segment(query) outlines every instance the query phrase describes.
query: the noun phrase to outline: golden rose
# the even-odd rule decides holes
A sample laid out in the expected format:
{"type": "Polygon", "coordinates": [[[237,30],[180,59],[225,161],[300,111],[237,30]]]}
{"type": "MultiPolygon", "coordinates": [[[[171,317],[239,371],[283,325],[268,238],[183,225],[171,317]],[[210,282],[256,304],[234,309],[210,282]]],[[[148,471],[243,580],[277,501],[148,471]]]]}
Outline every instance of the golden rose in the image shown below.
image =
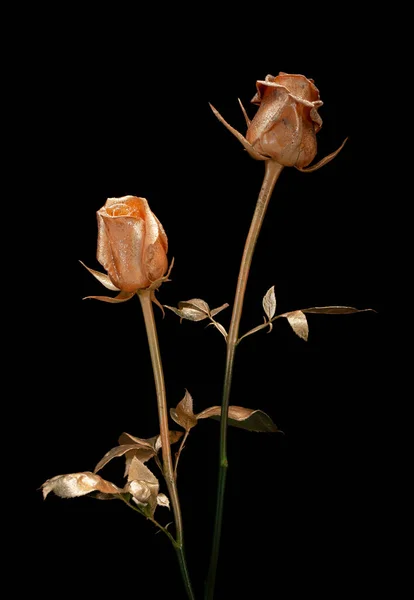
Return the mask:
{"type": "Polygon", "coordinates": [[[113,284],[120,290],[128,292],[136,291],[146,287],[164,275],[168,266],[167,255],[168,243],[166,234],[160,222],[150,209],[146,199],[133,196],[127,196],[120,198],[109,198],[104,205],[97,213],[98,223],[98,238],[97,259],[107,272],[113,284]]]}
{"type": "Polygon", "coordinates": [[[86,267],[107,289],[120,291],[119,295],[114,298],[99,296],[94,298],[110,302],[120,302],[129,299],[139,290],[150,287],[155,282],[160,281],[167,270],[168,266],[167,254],[168,242],[166,234],[160,222],[150,209],[146,198],[132,196],[126,196],[119,198],[109,198],[101,209],[97,212],[98,226],[97,259],[106,271],[107,275],[86,267]]]}
{"type": "Polygon", "coordinates": [[[247,131],[245,137],[228,123],[212,105],[210,105],[215,115],[240,142],[251,156],[258,160],[272,160],[283,166],[293,166],[302,171],[314,171],[326,164],[335,157],[345,144],[346,139],[338,150],[330,154],[311,167],[306,168],[316,156],[317,150],[316,134],[322,126],[322,120],[317,110],[323,103],[320,99],[319,92],[314,84],[313,80],[301,75],[280,72],[278,76],[267,75],[264,81],[260,80],[256,82],[257,92],[251,102],[260,106],[256,114],[251,121],[239,99],[247,125],[247,131]]]}
{"type": "Polygon", "coordinates": [[[323,103],[320,99],[319,92],[312,79],[308,79],[302,75],[290,75],[282,72],[277,76],[267,75],[264,81],[257,81],[257,93],[251,102],[259,105],[259,109],[248,127],[246,139],[258,153],[285,166],[305,167],[311,163],[317,152],[316,134],[322,126],[322,121],[317,110],[323,103]]]}

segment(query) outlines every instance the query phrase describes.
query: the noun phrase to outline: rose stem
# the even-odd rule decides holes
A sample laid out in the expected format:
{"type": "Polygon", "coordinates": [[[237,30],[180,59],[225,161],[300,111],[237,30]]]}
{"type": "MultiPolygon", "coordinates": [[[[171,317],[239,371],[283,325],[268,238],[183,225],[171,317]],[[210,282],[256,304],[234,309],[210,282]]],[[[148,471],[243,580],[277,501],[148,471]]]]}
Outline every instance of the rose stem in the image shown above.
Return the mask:
{"type": "Polygon", "coordinates": [[[227,452],[227,433],[228,411],[235,354],[244,299],[249,272],[256,244],[265,215],[274,187],[283,167],[274,161],[268,159],[265,164],[265,174],[248,235],[246,239],[244,250],[241,262],[227,342],[227,351],[221,413],[220,428],[219,472],[218,479],[216,513],[212,547],[209,570],[206,585],[206,600],[213,600],[218,559],[222,526],[225,488],[228,465],[227,452]]]}
{"type": "Polygon", "coordinates": [[[160,435],[162,447],[163,469],[164,476],[168,489],[171,503],[173,510],[176,532],[175,547],[185,588],[189,599],[194,600],[194,596],[190,580],[184,552],[183,533],[183,528],[182,519],[171,453],[165,385],[162,363],[155,320],[152,305],[150,290],[140,290],[138,294],[141,304],[145,323],[153,370],[156,390],[160,429],[160,435]]]}

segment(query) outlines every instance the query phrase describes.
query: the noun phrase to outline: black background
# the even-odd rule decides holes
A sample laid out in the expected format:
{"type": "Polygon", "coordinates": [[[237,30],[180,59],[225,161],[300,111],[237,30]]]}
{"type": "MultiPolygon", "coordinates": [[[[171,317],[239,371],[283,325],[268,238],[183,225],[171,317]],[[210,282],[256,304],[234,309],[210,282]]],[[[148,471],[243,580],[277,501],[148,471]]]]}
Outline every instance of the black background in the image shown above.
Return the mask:
{"type": "MultiPolygon", "coordinates": [[[[244,341],[238,349],[231,403],[266,411],[285,434],[258,434],[235,429],[229,432],[229,472],[217,597],[291,597],[313,588],[321,598],[333,598],[356,587],[365,592],[373,584],[366,556],[380,551],[381,534],[378,527],[381,472],[389,450],[381,435],[387,416],[378,398],[386,377],[383,227],[385,220],[373,174],[374,154],[369,123],[361,127],[361,77],[374,63],[372,46],[362,43],[362,25],[336,20],[321,34],[314,23],[299,33],[293,19],[270,12],[258,19],[246,15],[243,26],[221,22],[218,13],[207,23],[208,12],[181,22],[176,12],[169,17],[162,9],[163,30],[155,17],[134,20],[127,13],[110,26],[98,16],[59,14],[45,36],[39,36],[26,56],[27,91],[32,101],[26,106],[28,177],[42,209],[36,210],[36,256],[42,256],[41,266],[34,266],[33,287],[39,278],[23,352],[29,401],[24,415],[32,434],[26,514],[29,518],[22,551],[34,586],[48,599],[61,588],[70,594],[121,595],[184,598],[174,552],[163,535],[119,502],[102,502],[89,498],[63,500],[50,495],[44,503],[38,486],[55,474],[91,470],[123,431],[145,438],[157,433],[157,414],[149,353],[138,299],[117,306],[81,298],[104,291],[78,261],[99,270],[96,260],[96,212],[108,198],[131,194],[145,197],[165,228],[175,262],[170,283],[163,285],[157,297],[168,306],[198,296],[214,307],[232,302],[242,250],[264,170],[215,118],[208,105],[210,101],[234,127],[245,133],[244,119],[237,102],[239,96],[252,117],[256,80],[283,71],[313,77],[323,100],[317,160],[336,149],[347,136],[348,142],[333,163],[310,175],[286,168],[277,183],[253,260],[241,326],[242,333],[262,322],[262,296],[274,284],[280,312],[313,306],[346,305],[378,311],[347,316],[309,315],[309,342],[298,339],[284,320],[277,322],[271,334],[260,332],[244,341]]],[[[188,388],[197,411],[220,403],[225,355],[222,335],[201,323],[180,322],[170,311],[165,316],[155,307],[170,407],[176,405],[188,388]]],[[[214,515],[218,458],[218,422],[203,421],[191,434],[180,462],[179,482],[189,566],[199,598],[208,563],[214,515]]],[[[116,458],[101,475],[120,484],[124,464],[116,458]]],[[[231,307],[217,318],[228,329],[231,307]]],[[[172,517],[161,507],[157,515],[164,524],[172,517]]]]}

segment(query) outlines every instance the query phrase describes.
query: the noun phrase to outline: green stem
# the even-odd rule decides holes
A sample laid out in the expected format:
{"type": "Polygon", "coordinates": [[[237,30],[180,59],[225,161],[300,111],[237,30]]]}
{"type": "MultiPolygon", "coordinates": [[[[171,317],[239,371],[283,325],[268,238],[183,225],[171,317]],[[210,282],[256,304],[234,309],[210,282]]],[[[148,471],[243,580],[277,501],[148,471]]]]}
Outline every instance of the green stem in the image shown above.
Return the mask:
{"type": "Polygon", "coordinates": [[[274,187],[283,167],[274,161],[268,160],[265,164],[265,173],[263,183],[261,188],[245,245],[240,267],[231,320],[227,341],[227,351],[222,403],[220,427],[220,439],[219,470],[215,524],[209,570],[206,586],[206,600],[213,600],[219,552],[223,517],[224,497],[228,465],[227,452],[227,433],[228,411],[235,355],[246,287],[252,260],[256,244],[265,215],[274,187]]]}
{"type": "Polygon", "coordinates": [[[160,428],[160,435],[162,447],[163,469],[163,474],[166,482],[173,511],[176,530],[175,548],[177,555],[182,576],[187,595],[190,600],[194,600],[194,596],[190,580],[184,552],[183,531],[182,518],[174,472],[173,464],[170,445],[170,439],[168,423],[168,415],[164,377],[156,326],[152,305],[151,294],[151,290],[141,290],[138,294],[141,303],[148,340],[155,382],[160,428]]]}

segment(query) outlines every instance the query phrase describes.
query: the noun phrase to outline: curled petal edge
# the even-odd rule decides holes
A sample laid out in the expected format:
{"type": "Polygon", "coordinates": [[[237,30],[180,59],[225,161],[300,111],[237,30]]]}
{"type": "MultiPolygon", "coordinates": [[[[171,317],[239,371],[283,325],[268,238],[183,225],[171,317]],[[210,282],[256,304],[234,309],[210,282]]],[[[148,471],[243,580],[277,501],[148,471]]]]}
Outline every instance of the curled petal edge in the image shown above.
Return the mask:
{"type": "MultiPolygon", "coordinates": [[[[277,88],[285,90],[290,97],[297,103],[305,106],[312,109],[313,108],[317,109],[323,105],[323,101],[319,99],[312,101],[307,100],[294,94],[285,86],[279,83],[274,82],[269,80],[259,80],[256,85],[258,86],[258,90],[260,90],[260,87],[270,87],[277,88]]],[[[255,104],[260,104],[262,99],[262,95],[260,91],[254,96],[251,102],[255,104]]]]}

